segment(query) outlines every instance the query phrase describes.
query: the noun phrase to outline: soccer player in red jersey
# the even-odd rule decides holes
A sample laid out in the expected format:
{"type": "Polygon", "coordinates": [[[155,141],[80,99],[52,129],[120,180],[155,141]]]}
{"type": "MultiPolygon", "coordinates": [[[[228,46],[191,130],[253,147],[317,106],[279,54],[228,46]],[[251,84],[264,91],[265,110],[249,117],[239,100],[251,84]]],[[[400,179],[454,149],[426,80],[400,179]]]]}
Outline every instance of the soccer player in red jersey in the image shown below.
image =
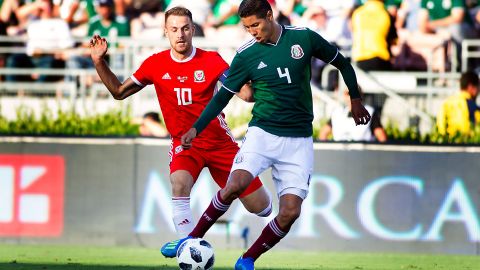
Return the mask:
{"type": "MultiPolygon", "coordinates": [[[[220,187],[225,187],[234,157],[239,149],[227,125],[223,114],[219,114],[215,119],[210,122],[202,134],[197,138],[193,147],[187,150],[182,148],[180,138],[189,129],[200,115],[217,90],[216,86],[218,81],[222,81],[226,78],[229,66],[217,52],[206,51],[192,46],[192,39],[195,29],[192,20],[192,14],[188,9],[181,7],[175,7],[165,12],[165,34],[169,40],[172,48],[152,55],[146,59],[132,76],[121,83],[109,67],[104,59],[108,45],[106,39],[96,35],[90,40],[91,56],[98,74],[109,91],[115,99],[124,99],[152,83],[155,87],[157,96],[166,126],[171,136],[172,142],[170,152],[170,179],[172,187],[172,198],[173,220],[178,236],[185,237],[193,228],[194,223],[190,203],[190,192],[197,178],[204,167],[208,168],[214,180],[220,187]]],[[[268,216],[272,210],[270,195],[257,177],[240,197],[243,204],[247,210],[260,216],[268,216]]],[[[248,99],[250,93],[248,89],[238,96],[248,99]]]]}

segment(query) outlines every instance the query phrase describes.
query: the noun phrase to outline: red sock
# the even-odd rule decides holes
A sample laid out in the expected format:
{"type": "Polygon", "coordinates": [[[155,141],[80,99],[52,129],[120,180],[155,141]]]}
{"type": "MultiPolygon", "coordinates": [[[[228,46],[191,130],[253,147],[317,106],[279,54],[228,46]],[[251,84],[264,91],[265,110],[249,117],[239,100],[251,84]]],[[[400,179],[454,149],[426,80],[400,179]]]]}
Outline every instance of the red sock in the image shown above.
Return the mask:
{"type": "Polygon", "coordinates": [[[280,228],[276,219],[274,219],[268,223],[257,240],[255,242],[243,255],[244,258],[249,257],[253,258],[255,261],[262,254],[270,249],[279,242],[282,238],[286,236],[290,228],[286,230],[280,228]]]}
{"type": "Polygon", "coordinates": [[[220,191],[219,190],[212,200],[210,204],[200,218],[197,224],[193,230],[189,235],[195,238],[202,238],[205,234],[210,228],[229,208],[230,204],[225,203],[222,199],[220,195],[220,191]]]}

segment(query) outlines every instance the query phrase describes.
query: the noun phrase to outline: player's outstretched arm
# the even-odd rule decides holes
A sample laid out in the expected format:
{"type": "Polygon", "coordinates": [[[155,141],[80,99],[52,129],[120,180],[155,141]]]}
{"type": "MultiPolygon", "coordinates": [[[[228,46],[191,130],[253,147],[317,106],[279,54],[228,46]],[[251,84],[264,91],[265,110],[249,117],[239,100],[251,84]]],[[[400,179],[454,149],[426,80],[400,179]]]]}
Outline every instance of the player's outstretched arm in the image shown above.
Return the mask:
{"type": "Polygon", "coordinates": [[[137,92],[143,88],[139,86],[129,78],[123,83],[120,82],[115,74],[112,72],[104,58],[107,52],[108,48],[108,43],[105,38],[103,38],[98,35],[94,35],[90,41],[90,52],[92,60],[99,76],[102,81],[112,95],[116,99],[124,99],[129,96],[137,92]]]}
{"type": "Polygon", "coordinates": [[[348,89],[350,98],[353,100],[354,99],[361,99],[360,93],[358,89],[359,89],[355,72],[352,66],[344,56],[340,53],[338,53],[336,57],[331,63],[334,66],[339,70],[341,74],[348,89]]]}
{"type": "Polygon", "coordinates": [[[365,125],[370,121],[371,117],[369,113],[363,105],[360,94],[355,72],[351,64],[346,60],[342,54],[338,53],[335,59],[331,62],[341,73],[345,83],[349,91],[349,94],[351,98],[351,113],[356,125],[365,125]]]}

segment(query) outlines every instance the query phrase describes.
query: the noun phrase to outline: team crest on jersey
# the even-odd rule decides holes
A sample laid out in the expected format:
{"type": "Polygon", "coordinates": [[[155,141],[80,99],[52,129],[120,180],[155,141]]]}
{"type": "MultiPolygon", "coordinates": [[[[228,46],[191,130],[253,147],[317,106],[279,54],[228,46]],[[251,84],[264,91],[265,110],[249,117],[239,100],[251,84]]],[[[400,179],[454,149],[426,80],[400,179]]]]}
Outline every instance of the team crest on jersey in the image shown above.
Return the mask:
{"type": "Polygon", "coordinates": [[[235,163],[238,164],[243,162],[244,161],[244,157],[243,154],[237,154],[234,160],[235,163]]]}
{"type": "Polygon", "coordinates": [[[197,70],[195,71],[194,72],[194,82],[204,82],[205,80],[205,75],[203,70],[197,70]]]}
{"type": "Polygon", "coordinates": [[[292,58],[297,59],[303,58],[304,54],[303,50],[300,45],[296,44],[291,47],[291,54],[292,58]]]}
{"type": "Polygon", "coordinates": [[[175,154],[177,154],[183,151],[183,147],[180,145],[176,147],[175,148],[175,154]]]}

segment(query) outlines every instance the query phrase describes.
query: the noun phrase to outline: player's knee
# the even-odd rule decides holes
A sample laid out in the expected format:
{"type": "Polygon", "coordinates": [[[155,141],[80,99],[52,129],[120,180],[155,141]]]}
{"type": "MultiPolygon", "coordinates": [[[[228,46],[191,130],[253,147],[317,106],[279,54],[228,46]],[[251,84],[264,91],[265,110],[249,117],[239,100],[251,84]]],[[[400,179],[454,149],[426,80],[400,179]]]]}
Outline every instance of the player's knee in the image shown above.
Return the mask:
{"type": "Polygon", "coordinates": [[[177,181],[171,180],[172,194],[174,196],[189,196],[190,192],[191,192],[192,186],[191,184],[185,181],[177,181]]]}
{"type": "Polygon", "coordinates": [[[233,199],[237,199],[244,190],[245,189],[242,184],[238,182],[240,181],[228,181],[227,184],[224,189],[224,193],[226,196],[227,197],[233,200],[233,199]]]}
{"type": "Polygon", "coordinates": [[[288,224],[293,223],[299,217],[301,212],[301,208],[295,207],[281,207],[279,211],[278,217],[281,223],[288,224]]]}
{"type": "Polygon", "coordinates": [[[183,196],[189,194],[190,194],[190,188],[186,185],[182,183],[172,183],[172,192],[174,196],[183,196]]]}

